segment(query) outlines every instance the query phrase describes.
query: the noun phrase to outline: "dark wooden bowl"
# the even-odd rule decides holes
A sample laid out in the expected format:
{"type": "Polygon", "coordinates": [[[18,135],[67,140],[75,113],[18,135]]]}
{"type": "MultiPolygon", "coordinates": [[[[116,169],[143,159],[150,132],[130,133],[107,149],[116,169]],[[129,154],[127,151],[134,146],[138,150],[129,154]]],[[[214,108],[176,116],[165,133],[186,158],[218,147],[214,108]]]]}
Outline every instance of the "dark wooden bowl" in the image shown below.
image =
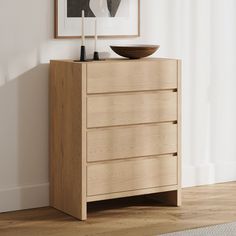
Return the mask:
{"type": "Polygon", "coordinates": [[[120,56],[132,59],[138,59],[150,56],[151,55],[157,51],[159,49],[160,45],[119,45],[121,46],[115,45],[117,46],[110,46],[112,50],[120,56]]]}

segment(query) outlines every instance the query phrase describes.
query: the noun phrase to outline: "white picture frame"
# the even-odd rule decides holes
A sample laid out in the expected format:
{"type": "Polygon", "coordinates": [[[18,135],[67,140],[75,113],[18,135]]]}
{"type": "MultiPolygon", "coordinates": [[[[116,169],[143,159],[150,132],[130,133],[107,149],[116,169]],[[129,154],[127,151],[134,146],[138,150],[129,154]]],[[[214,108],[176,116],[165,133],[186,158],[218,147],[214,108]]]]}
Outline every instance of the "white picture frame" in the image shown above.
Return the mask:
{"type": "MultiPolygon", "coordinates": [[[[112,13],[111,8],[109,12],[108,4],[102,9],[98,8],[98,4],[92,0],[55,0],[55,38],[81,38],[81,15],[78,11],[84,8],[82,4],[78,9],[78,4],[88,1],[92,10],[93,15],[92,17],[90,11],[87,14],[91,16],[86,16],[85,12],[85,33],[86,37],[94,37],[94,28],[95,16],[97,20],[97,27],[98,37],[140,37],[140,0],[120,0],[119,6],[112,13]],[[78,10],[77,12],[73,7],[76,5],[68,5],[72,3],[69,1],[75,2],[78,10]]],[[[101,3],[105,1],[113,1],[111,0],[94,0],[96,1],[101,3]]]]}

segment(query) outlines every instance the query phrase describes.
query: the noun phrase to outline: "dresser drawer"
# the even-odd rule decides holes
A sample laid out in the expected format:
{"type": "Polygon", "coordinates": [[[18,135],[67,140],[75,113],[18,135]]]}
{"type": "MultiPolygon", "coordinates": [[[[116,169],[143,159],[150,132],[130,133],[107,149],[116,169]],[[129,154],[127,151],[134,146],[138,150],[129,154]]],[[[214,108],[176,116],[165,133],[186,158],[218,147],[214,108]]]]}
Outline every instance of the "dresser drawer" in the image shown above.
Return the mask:
{"type": "Polygon", "coordinates": [[[142,125],[127,127],[119,127],[107,129],[99,130],[89,130],[87,134],[87,161],[90,162],[106,160],[123,159],[131,157],[135,157],[144,156],[164,154],[169,153],[173,153],[177,152],[177,124],[159,124],[157,125],[142,125]]]}
{"type": "Polygon", "coordinates": [[[96,63],[91,63],[87,65],[87,93],[103,93],[112,92],[149,90],[170,89],[177,88],[177,60],[172,60],[162,59],[164,60],[152,61],[147,61],[143,60],[137,61],[104,62],[96,63]]]}
{"type": "Polygon", "coordinates": [[[122,94],[104,95],[89,96],[87,100],[87,128],[119,125],[136,124],[158,122],[168,121],[172,121],[177,120],[177,92],[147,92],[145,93],[133,93],[126,95],[122,94]]]}
{"type": "Polygon", "coordinates": [[[144,158],[117,162],[117,161],[108,163],[98,164],[90,164],[87,168],[87,195],[89,196],[125,191],[134,190],[157,187],[162,186],[173,185],[177,184],[177,156],[166,155],[168,156],[163,156],[148,158],[144,158]]]}

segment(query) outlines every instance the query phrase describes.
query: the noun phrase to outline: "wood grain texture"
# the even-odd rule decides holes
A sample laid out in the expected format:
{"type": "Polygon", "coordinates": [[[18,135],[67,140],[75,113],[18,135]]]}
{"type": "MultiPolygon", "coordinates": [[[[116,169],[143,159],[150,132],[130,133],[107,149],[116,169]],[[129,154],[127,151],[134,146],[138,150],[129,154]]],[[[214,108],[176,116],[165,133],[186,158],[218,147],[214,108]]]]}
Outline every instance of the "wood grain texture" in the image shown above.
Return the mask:
{"type": "Polygon", "coordinates": [[[49,207],[45,208],[5,213],[0,214],[0,236],[37,236],[41,235],[54,236],[110,236],[140,236],[155,235],[211,225],[232,222],[236,221],[236,182],[229,182],[229,183],[189,188],[183,189],[183,202],[182,206],[178,208],[164,205],[158,202],[159,194],[148,196],[136,197],[89,203],[88,218],[87,222],[81,222],[61,212],[49,207]]]}
{"type": "Polygon", "coordinates": [[[100,164],[92,164],[88,165],[87,170],[87,195],[90,196],[126,191],[144,189],[152,188],[160,186],[168,186],[177,184],[177,156],[160,156],[158,157],[152,157],[131,159],[126,161],[110,162],[100,164]]]}
{"type": "Polygon", "coordinates": [[[84,123],[83,112],[83,99],[82,92],[83,88],[82,79],[83,71],[82,73],[83,66],[80,64],[74,64],[62,62],[51,61],[50,92],[50,174],[50,202],[51,206],[68,213],[80,219],[86,219],[86,181],[83,177],[86,173],[85,163],[86,157],[82,155],[83,152],[82,147],[85,139],[82,124],[84,123]]]}
{"type": "Polygon", "coordinates": [[[162,60],[155,59],[157,60],[146,60],[130,61],[126,60],[113,62],[96,63],[92,63],[88,64],[87,71],[87,93],[105,93],[112,92],[150,90],[169,89],[173,89],[177,88],[177,60],[167,60],[161,59],[162,60]]]}
{"type": "Polygon", "coordinates": [[[162,154],[169,153],[175,153],[177,150],[177,125],[173,124],[156,124],[154,125],[142,125],[126,127],[111,128],[95,130],[89,130],[87,136],[88,145],[87,152],[87,158],[88,162],[107,160],[122,159],[133,157],[145,156],[162,154]]]}
{"type": "Polygon", "coordinates": [[[88,128],[95,127],[99,127],[121,125],[148,123],[160,122],[169,121],[177,121],[177,93],[170,91],[166,91],[164,92],[148,92],[136,93],[122,94],[102,95],[88,96],[88,105],[87,110],[88,128]]]}

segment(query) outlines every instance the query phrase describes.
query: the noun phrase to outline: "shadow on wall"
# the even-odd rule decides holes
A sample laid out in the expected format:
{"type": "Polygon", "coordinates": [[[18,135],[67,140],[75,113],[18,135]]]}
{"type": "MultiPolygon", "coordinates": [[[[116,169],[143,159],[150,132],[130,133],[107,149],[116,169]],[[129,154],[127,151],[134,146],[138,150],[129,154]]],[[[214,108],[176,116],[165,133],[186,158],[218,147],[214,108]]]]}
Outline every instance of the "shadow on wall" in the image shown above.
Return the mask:
{"type": "Polygon", "coordinates": [[[0,129],[2,133],[0,143],[1,153],[4,157],[5,161],[1,162],[0,171],[0,189],[9,189],[12,193],[12,199],[6,199],[6,206],[3,206],[7,212],[8,205],[12,209],[19,209],[28,208],[36,206],[45,206],[45,203],[48,202],[48,76],[49,64],[41,64],[28,71],[0,87],[0,112],[1,116],[0,129]]]}

